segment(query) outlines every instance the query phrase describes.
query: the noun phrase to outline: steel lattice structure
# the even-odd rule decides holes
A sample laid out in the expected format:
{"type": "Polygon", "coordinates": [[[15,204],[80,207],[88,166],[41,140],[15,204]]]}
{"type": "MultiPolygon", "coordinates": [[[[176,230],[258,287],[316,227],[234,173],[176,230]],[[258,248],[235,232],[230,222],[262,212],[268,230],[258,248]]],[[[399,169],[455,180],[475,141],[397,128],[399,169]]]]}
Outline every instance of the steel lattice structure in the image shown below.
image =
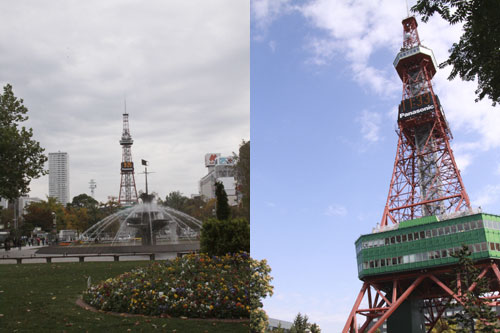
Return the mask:
{"type": "MultiPolygon", "coordinates": [[[[431,80],[436,72],[437,65],[431,50],[421,45],[417,29],[417,21],[413,16],[403,20],[403,46],[393,63],[403,84],[402,98],[398,114],[398,142],[395,161],[387,201],[380,226],[373,233],[360,236],[356,242],[358,275],[363,284],[342,332],[364,332],[373,333],[385,323],[389,332],[430,332],[442,316],[450,302],[462,303],[461,296],[464,291],[455,255],[464,244],[468,247],[475,266],[482,271],[478,278],[487,280],[488,292],[479,296],[491,306],[500,307],[500,216],[471,209],[468,197],[450,146],[452,135],[438,97],[434,92],[431,80]]],[[[473,291],[477,284],[472,284],[467,290],[473,291]]]]}
{"type": "MultiPolygon", "coordinates": [[[[438,321],[443,315],[450,302],[454,301],[458,304],[463,304],[460,297],[466,290],[460,286],[461,277],[456,275],[451,267],[424,272],[414,272],[396,275],[391,278],[384,277],[372,279],[365,281],[356,299],[355,304],[350,314],[347,322],[342,332],[371,333],[376,332],[391,315],[411,296],[422,300],[422,309],[426,331],[430,333],[438,321]],[[359,308],[365,296],[369,307],[359,308]],[[360,315],[365,318],[364,322],[358,323],[356,315],[360,315]],[[456,280],[457,285],[454,289],[453,284],[456,280]]],[[[491,306],[500,306],[500,273],[498,261],[476,265],[482,269],[478,279],[488,279],[492,291],[482,297],[491,306]]],[[[467,290],[472,292],[478,284],[474,283],[467,290]]]]}
{"type": "Polygon", "coordinates": [[[438,215],[470,208],[470,202],[464,186],[449,143],[452,136],[438,97],[433,90],[431,80],[436,72],[436,63],[431,50],[421,45],[417,29],[417,22],[413,16],[403,20],[404,34],[403,46],[394,63],[403,84],[402,101],[399,108],[397,133],[399,137],[394,167],[388,196],[381,224],[383,226],[425,216],[438,215]]]}
{"type": "Polygon", "coordinates": [[[132,159],[131,146],[134,144],[130,133],[129,126],[128,114],[126,111],[123,115],[123,130],[120,144],[122,147],[121,178],[119,197],[119,203],[122,205],[129,206],[138,202],[138,198],[136,189],[134,173],[134,165],[132,159]]]}

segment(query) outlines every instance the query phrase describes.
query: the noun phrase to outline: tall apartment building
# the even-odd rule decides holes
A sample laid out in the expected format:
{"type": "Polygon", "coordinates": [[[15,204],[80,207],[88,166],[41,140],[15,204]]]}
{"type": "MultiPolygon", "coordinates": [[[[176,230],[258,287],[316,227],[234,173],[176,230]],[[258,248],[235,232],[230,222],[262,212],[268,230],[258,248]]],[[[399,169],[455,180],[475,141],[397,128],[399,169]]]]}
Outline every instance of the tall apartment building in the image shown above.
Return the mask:
{"type": "Polygon", "coordinates": [[[67,152],[58,152],[56,153],[49,153],[49,197],[55,197],[61,204],[66,205],[69,201],[69,158],[67,152]]]}

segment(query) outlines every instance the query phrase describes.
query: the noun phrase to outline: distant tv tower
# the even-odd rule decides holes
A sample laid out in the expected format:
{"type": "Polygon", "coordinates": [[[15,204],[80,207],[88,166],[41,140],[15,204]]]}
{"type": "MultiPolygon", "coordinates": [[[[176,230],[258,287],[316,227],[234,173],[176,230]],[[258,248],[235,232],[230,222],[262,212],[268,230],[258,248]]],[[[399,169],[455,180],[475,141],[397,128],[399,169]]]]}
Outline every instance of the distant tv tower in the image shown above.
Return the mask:
{"type": "Polygon", "coordinates": [[[122,205],[128,206],[137,203],[138,201],[134,175],[134,167],[132,159],[131,148],[133,141],[130,134],[128,116],[126,109],[126,103],[125,106],[125,112],[123,115],[123,130],[122,137],[120,141],[122,148],[121,177],[121,181],[118,202],[122,205]]]}
{"type": "Polygon", "coordinates": [[[94,197],[94,191],[97,186],[95,180],[93,179],[91,179],[89,183],[89,188],[91,191],[91,195],[93,199],[94,197]]]}

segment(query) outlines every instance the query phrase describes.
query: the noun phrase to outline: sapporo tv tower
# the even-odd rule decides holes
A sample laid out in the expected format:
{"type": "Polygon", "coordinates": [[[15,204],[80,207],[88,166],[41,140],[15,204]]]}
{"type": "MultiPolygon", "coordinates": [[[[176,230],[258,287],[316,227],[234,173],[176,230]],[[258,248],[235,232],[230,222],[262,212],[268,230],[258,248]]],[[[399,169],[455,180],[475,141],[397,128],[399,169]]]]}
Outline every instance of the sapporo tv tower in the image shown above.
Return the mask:
{"type": "Polygon", "coordinates": [[[130,133],[129,127],[128,114],[125,109],[123,116],[123,128],[122,137],[119,144],[122,146],[121,178],[119,197],[119,203],[124,206],[130,206],[138,202],[134,173],[134,165],[132,159],[131,147],[133,144],[133,140],[130,133]]]}
{"type": "MultiPolygon", "coordinates": [[[[475,264],[481,271],[479,277],[488,281],[490,292],[485,298],[490,306],[500,306],[500,216],[487,214],[471,209],[470,202],[450,147],[451,133],[438,97],[433,90],[431,80],[436,72],[437,65],[431,50],[421,45],[417,29],[417,21],[413,16],[403,20],[403,46],[393,63],[403,84],[403,92],[398,114],[398,146],[387,201],[380,226],[373,233],[360,236],[356,242],[358,275],[363,284],[342,332],[374,332],[386,322],[388,332],[430,332],[444,312],[450,302],[460,302],[461,278],[454,273],[458,260],[451,255],[467,244],[475,264]]],[[[474,290],[474,284],[468,290],[474,290]]]]}

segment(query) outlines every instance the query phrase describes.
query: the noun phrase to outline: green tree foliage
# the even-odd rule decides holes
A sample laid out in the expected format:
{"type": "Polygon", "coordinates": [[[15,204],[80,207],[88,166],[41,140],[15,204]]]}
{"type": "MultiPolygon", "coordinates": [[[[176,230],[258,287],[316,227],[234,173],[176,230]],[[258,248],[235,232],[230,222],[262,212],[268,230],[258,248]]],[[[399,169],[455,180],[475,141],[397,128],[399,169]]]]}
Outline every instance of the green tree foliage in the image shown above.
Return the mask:
{"type": "Polygon", "coordinates": [[[67,210],[69,211],[76,212],[76,215],[80,214],[82,218],[77,222],[78,228],[74,228],[79,230],[85,226],[87,227],[80,231],[86,230],[89,227],[105,217],[106,215],[100,212],[100,206],[99,202],[87,194],[84,193],[74,197],[73,198],[72,202],[68,205],[67,210]],[[82,221],[85,220],[85,222],[82,221]]]}
{"type": "Polygon", "coordinates": [[[311,324],[307,315],[302,316],[301,313],[298,313],[294,320],[294,321],[290,330],[290,333],[304,333],[308,332],[315,333],[320,333],[321,331],[320,327],[315,323],[311,324]]]}
{"type": "Polygon", "coordinates": [[[89,209],[94,208],[98,208],[99,206],[99,202],[90,196],[84,193],[77,196],[73,197],[71,204],[72,207],[85,208],[89,209]]]}
{"type": "Polygon", "coordinates": [[[229,219],[230,215],[230,208],[228,202],[227,194],[224,188],[224,186],[222,182],[216,182],[215,185],[215,193],[217,201],[216,202],[216,216],[218,220],[225,220],[229,219]]]}
{"type": "Polygon", "coordinates": [[[238,211],[233,213],[234,217],[236,212],[236,214],[241,217],[245,217],[246,219],[250,221],[250,141],[243,141],[239,149],[239,154],[237,157],[236,170],[237,190],[241,195],[241,201],[238,207],[238,211]]]}
{"type": "Polygon", "coordinates": [[[23,105],[23,100],[15,97],[13,93],[11,84],[7,84],[0,95],[0,197],[12,200],[16,199],[20,196],[29,192],[29,186],[31,179],[37,178],[46,173],[43,168],[47,158],[43,153],[44,150],[37,141],[32,140],[33,133],[31,128],[20,127],[20,124],[28,119],[27,113],[28,109],[23,105]]]}
{"type": "Polygon", "coordinates": [[[493,106],[500,102],[500,23],[500,1],[496,0],[419,0],[411,10],[422,15],[422,19],[425,23],[433,14],[437,13],[450,24],[464,23],[463,33],[458,43],[454,43],[450,51],[449,59],[440,64],[441,68],[450,65],[454,66],[448,79],[452,80],[458,75],[462,80],[470,81],[477,78],[478,82],[476,93],[477,97],[476,102],[487,96],[493,101],[493,106]]]}
{"type": "Polygon", "coordinates": [[[189,198],[184,196],[178,191],[173,191],[167,195],[165,199],[162,204],[180,211],[200,220],[203,221],[214,216],[214,213],[216,200],[214,199],[208,200],[206,203],[201,197],[197,197],[189,198]]]}
{"type": "Polygon", "coordinates": [[[174,191],[172,192],[171,192],[167,195],[163,204],[167,206],[180,211],[184,211],[185,210],[189,200],[190,199],[182,195],[180,191],[174,191]]]}
{"type": "Polygon", "coordinates": [[[431,333],[455,333],[457,328],[457,326],[453,324],[451,324],[448,320],[444,318],[440,318],[437,322],[436,324],[431,331],[431,333]]]}
{"type": "Polygon", "coordinates": [[[209,219],[203,223],[201,231],[200,244],[201,251],[210,255],[223,255],[227,253],[236,253],[241,251],[250,252],[250,225],[246,219],[239,218],[223,221],[215,219],[209,219]]]}
{"type": "MultiPolygon", "coordinates": [[[[450,323],[457,326],[456,333],[483,332],[497,332],[500,328],[498,324],[496,313],[487,303],[487,301],[480,298],[480,296],[484,296],[490,290],[488,278],[479,279],[480,269],[475,266],[473,260],[470,258],[471,252],[465,244],[459,252],[452,255],[459,259],[458,265],[455,274],[460,277],[461,290],[455,287],[455,291],[462,304],[456,303],[451,305],[451,307],[458,309],[457,313],[450,318],[450,323]],[[468,290],[474,283],[477,286],[471,291],[468,290]]],[[[459,281],[453,281],[452,285],[457,286],[459,281]]]]}
{"type": "Polygon", "coordinates": [[[13,209],[6,208],[8,209],[1,208],[0,211],[0,224],[3,224],[6,229],[11,228],[9,227],[13,224],[14,214],[13,209]]]}

